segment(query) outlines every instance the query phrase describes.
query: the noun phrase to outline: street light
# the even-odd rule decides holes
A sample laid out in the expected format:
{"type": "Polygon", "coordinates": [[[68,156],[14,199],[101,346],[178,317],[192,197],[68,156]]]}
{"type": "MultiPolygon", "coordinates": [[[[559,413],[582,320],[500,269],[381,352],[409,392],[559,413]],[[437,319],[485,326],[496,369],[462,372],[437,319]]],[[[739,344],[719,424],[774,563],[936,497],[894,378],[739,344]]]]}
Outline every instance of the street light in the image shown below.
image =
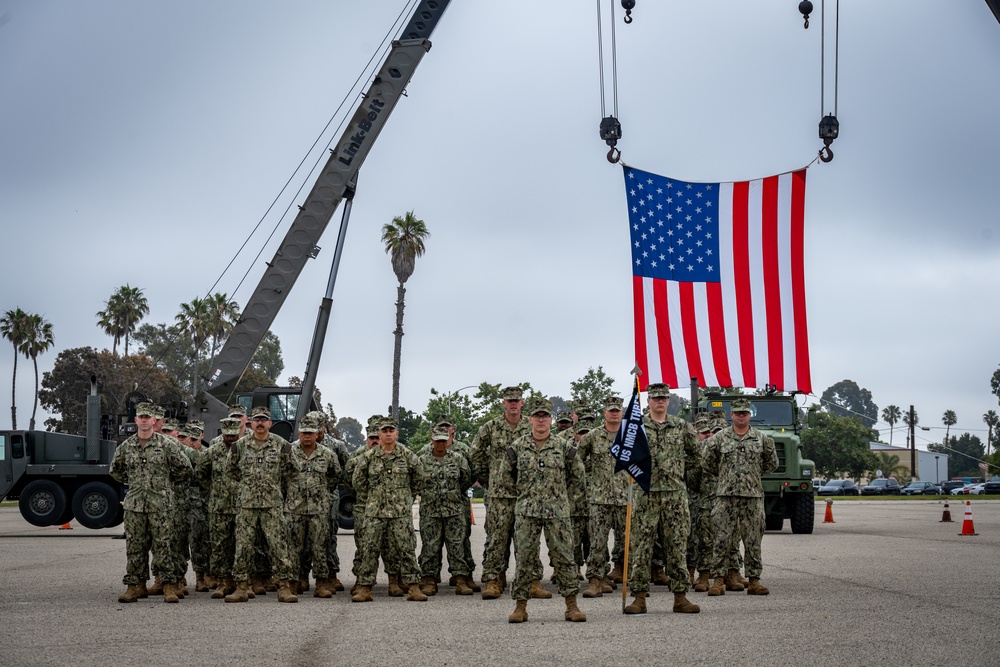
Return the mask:
{"type": "Polygon", "coordinates": [[[939,455],[935,455],[936,471],[936,477],[937,479],[935,483],[940,484],[939,462],[939,455]]]}
{"type": "Polygon", "coordinates": [[[452,410],[452,397],[458,395],[462,391],[466,389],[473,388],[477,388],[479,385],[468,385],[452,392],[448,393],[448,413],[450,417],[452,410]]]}

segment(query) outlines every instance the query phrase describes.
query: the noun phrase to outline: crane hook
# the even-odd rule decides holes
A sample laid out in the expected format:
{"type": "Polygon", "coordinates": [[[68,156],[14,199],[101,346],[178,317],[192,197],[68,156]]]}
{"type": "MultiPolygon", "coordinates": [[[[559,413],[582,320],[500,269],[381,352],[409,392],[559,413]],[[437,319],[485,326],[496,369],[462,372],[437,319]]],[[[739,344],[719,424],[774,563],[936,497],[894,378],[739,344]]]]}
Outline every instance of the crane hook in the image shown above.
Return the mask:
{"type": "Polygon", "coordinates": [[[834,158],[834,154],[832,150],[828,144],[819,150],[819,157],[822,162],[827,163],[831,162],[834,158]]]}
{"type": "Polygon", "coordinates": [[[625,9],[624,24],[630,24],[634,21],[631,15],[631,11],[635,6],[635,0],[621,0],[622,7],[625,9]]]}
{"type": "Polygon", "coordinates": [[[609,162],[610,163],[614,164],[619,162],[621,158],[621,154],[620,150],[616,147],[612,146],[609,150],[606,157],[609,162]]]}

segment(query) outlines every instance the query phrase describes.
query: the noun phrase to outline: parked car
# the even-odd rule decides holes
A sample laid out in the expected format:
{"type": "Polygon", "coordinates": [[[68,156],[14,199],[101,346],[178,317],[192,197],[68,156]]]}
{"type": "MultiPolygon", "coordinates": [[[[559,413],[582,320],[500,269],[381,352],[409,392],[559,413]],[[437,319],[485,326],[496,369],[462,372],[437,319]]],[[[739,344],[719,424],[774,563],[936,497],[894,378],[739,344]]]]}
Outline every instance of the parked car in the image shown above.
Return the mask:
{"type": "Polygon", "coordinates": [[[812,480],[814,489],[817,491],[828,482],[822,479],[817,478],[812,480]]]}
{"type": "Polygon", "coordinates": [[[968,485],[965,489],[965,493],[975,495],[981,495],[985,494],[985,483],[980,483],[976,484],[968,485]]]}
{"type": "Polygon", "coordinates": [[[937,484],[930,482],[914,481],[901,489],[901,493],[905,495],[939,495],[942,493],[941,488],[937,484]]]}
{"type": "Polygon", "coordinates": [[[986,494],[1000,494],[1000,476],[996,476],[991,479],[985,483],[984,490],[986,494]]]}
{"type": "Polygon", "coordinates": [[[942,494],[949,494],[953,493],[954,489],[963,487],[967,484],[965,482],[958,480],[949,480],[941,483],[942,494]]]}
{"type": "Polygon", "coordinates": [[[817,490],[817,495],[860,495],[859,489],[853,481],[848,479],[841,480],[831,480],[817,490]]]}
{"type": "Polygon", "coordinates": [[[892,478],[881,478],[873,480],[867,485],[861,488],[860,495],[901,495],[901,487],[898,481],[892,478]]]}
{"type": "Polygon", "coordinates": [[[951,492],[952,495],[966,495],[969,493],[969,489],[975,484],[963,484],[962,486],[954,489],[951,492]]]}

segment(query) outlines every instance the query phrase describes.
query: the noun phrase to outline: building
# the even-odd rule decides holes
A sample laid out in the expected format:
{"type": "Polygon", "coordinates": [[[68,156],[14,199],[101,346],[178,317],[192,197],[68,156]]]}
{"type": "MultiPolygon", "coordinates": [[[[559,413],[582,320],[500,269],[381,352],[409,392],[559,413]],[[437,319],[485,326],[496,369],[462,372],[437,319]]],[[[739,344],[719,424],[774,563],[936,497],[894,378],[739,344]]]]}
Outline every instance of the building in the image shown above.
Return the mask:
{"type": "MultiPolygon", "coordinates": [[[[949,456],[946,454],[916,449],[916,474],[912,476],[912,480],[928,481],[939,483],[949,479],[949,456]]],[[[906,447],[894,446],[878,442],[870,442],[870,449],[874,452],[885,452],[899,457],[899,466],[906,470],[900,474],[911,477],[911,462],[912,450],[906,447]]]]}

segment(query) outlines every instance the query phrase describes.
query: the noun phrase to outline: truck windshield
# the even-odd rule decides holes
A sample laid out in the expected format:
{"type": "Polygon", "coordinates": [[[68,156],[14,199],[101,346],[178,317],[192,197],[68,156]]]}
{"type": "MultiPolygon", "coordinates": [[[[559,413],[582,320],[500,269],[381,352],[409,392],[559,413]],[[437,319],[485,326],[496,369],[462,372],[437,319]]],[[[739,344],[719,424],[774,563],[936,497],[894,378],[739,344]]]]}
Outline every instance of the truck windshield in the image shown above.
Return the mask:
{"type": "MultiPolygon", "coordinates": [[[[751,425],[793,425],[793,401],[754,401],[751,397],[751,425]]],[[[713,399],[708,402],[708,410],[723,410],[731,421],[731,399],[713,399]]]]}

